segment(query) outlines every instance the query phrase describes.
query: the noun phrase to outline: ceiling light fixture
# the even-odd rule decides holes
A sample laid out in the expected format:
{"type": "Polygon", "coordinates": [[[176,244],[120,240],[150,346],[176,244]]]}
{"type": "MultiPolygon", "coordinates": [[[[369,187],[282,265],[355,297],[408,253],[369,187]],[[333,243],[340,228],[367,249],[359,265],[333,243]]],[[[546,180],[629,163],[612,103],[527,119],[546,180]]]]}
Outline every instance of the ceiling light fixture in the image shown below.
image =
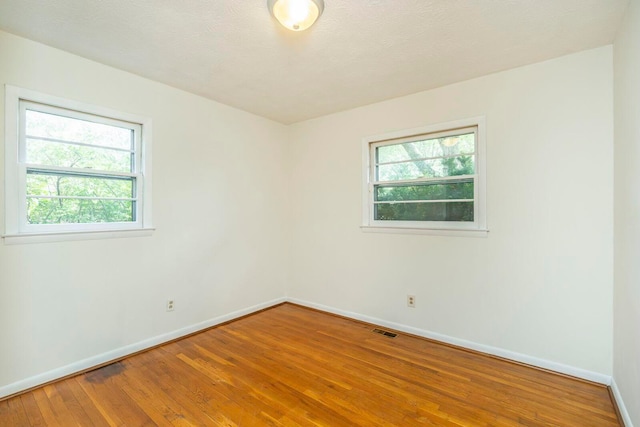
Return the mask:
{"type": "Polygon", "coordinates": [[[268,8],[272,15],[285,27],[293,31],[302,31],[312,26],[322,13],[324,8],[324,0],[267,0],[268,8]]]}

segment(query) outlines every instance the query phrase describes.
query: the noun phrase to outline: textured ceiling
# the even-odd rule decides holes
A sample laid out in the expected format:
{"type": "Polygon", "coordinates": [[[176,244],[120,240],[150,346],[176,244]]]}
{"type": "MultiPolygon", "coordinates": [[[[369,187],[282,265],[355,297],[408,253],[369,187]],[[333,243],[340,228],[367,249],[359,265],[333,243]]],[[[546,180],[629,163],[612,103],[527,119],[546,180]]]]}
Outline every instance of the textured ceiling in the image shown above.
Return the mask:
{"type": "Polygon", "coordinates": [[[0,29],[68,51],[284,123],[291,123],[480,76],[491,73],[611,43],[629,0],[325,0],[325,12],[313,28],[298,34],[285,30],[271,17],[263,0],[0,0],[0,29]]]}

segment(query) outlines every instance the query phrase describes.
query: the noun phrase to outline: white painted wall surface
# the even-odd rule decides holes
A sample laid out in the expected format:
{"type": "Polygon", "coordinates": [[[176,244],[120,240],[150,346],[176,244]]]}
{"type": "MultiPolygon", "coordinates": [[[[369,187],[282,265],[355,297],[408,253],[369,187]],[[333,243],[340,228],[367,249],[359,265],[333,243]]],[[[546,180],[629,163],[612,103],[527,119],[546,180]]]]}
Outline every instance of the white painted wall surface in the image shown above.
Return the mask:
{"type": "MultiPolygon", "coordinates": [[[[88,358],[282,296],[286,277],[286,254],[288,202],[286,170],[287,128],[279,124],[37,43],[0,32],[0,85],[8,84],[152,118],[153,122],[153,217],[157,230],[152,237],[0,246],[0,387],[88,358]],[[164,301],[169,297],[176,300],[175,312],[166,313],[164,301]]],[[[4,135],[4,86],[0,104],[0,135],[4,135]]],[[[0,223],[4,225],[3,186],[0,186],[0,223]]],[[[4,149],[0,151],[0,180],[4,180],[4,149]]]]}
{"type": "Polygon", "coordinates": [[[640,1],[632,0],[614,45],[615,131],[615,217],[614,344],[614,379],[622,397],[629,416],[635,426],[640,426],[640,192],[638,188],[640,165],[640,1]]]}
{"type": "Polygon", "coordinates": [[[291,164],[292,230],[289,296],[336,308],[607,375],[612,372],[613,181],[613,91],[612,50],[609,46],[304,122],[292,126],[291,164]],[[365,136],[484,115],[487,123],[487,196],[489,237],[485,238],[366,233],[361,231],[361,140],[365,136]],[[416,295],[416,309],[406,307],[406,294],[416,295]]]}

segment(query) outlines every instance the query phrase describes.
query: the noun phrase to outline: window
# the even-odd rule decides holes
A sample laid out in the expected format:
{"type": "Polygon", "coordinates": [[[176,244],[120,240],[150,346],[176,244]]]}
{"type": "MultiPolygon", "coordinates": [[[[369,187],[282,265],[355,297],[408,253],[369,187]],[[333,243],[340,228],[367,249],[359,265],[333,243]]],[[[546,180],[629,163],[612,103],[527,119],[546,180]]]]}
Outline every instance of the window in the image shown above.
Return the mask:
{"type": "Polygon", "coordinates": [[[365,228],[485,231],[484,186],[484,119],[478,118],[388,134],[364,139],[363,149],[364,171],[363,222],[365,228]]]}
{"type": "Polygon", "coordinates": [[[6,92],[6,195],[6,235],[13,235],[145,229],[150,227],[150,120],[45,95],[7,85],[6,92]]]}

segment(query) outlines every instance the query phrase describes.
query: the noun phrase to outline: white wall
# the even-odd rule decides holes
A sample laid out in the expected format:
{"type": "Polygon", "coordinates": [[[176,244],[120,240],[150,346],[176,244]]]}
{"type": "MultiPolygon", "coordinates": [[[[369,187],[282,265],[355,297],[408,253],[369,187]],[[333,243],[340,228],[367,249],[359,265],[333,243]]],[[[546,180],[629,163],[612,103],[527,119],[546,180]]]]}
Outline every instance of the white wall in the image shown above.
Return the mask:
{"type": "Polygon", "coordinates": [[[630,417],[636,426],[640,426],[640,192],[638,188],[638,172],[640,168],[640,1],[632,0],[614,45],[615,129],[615,250],[614,323],[614,379],[619,389],[630,417]]]}
{"type": "MultiPolygon", "coordinates": [[[[288,204],[285,159],[287,129],[279,124],[216,103],[25,39],[0,32],[0,85],[8,84],[149,117],[153,120],[153,199],[155,233],[152,237],[20,245],[0,247],[0,388],[51,370],[137,342],[225,314],[282,297],[286,278],[286,247],[288,204]],[[177,309],[171,313],[165,312],[165,299],[174,297],[177,309]]],[[[0,135],[4,135],[4,87],[0,107],[0,135]]],[[[4,224],[4,199],[0,185],[0,224],[4,224]]],[[[4,152],[0,149],[0,179],[4,179],[4,152]]]]}
{"type": "Polygon", "coordinates": [[[292,126],[292,231],[289,296],[299,299],[519,353],[609,376],[612,370],[613,184],[613,123],[612,50],[609,46],[304,122],[292,126]],[[364,136],[482,115],[486,116],[488,162],[487,187],[489,236],[485,238],[367,233],[361,232],[361,141],[364,136]],[[406,294],[416,295],[416,309],[406,308],[406,294]]]}

